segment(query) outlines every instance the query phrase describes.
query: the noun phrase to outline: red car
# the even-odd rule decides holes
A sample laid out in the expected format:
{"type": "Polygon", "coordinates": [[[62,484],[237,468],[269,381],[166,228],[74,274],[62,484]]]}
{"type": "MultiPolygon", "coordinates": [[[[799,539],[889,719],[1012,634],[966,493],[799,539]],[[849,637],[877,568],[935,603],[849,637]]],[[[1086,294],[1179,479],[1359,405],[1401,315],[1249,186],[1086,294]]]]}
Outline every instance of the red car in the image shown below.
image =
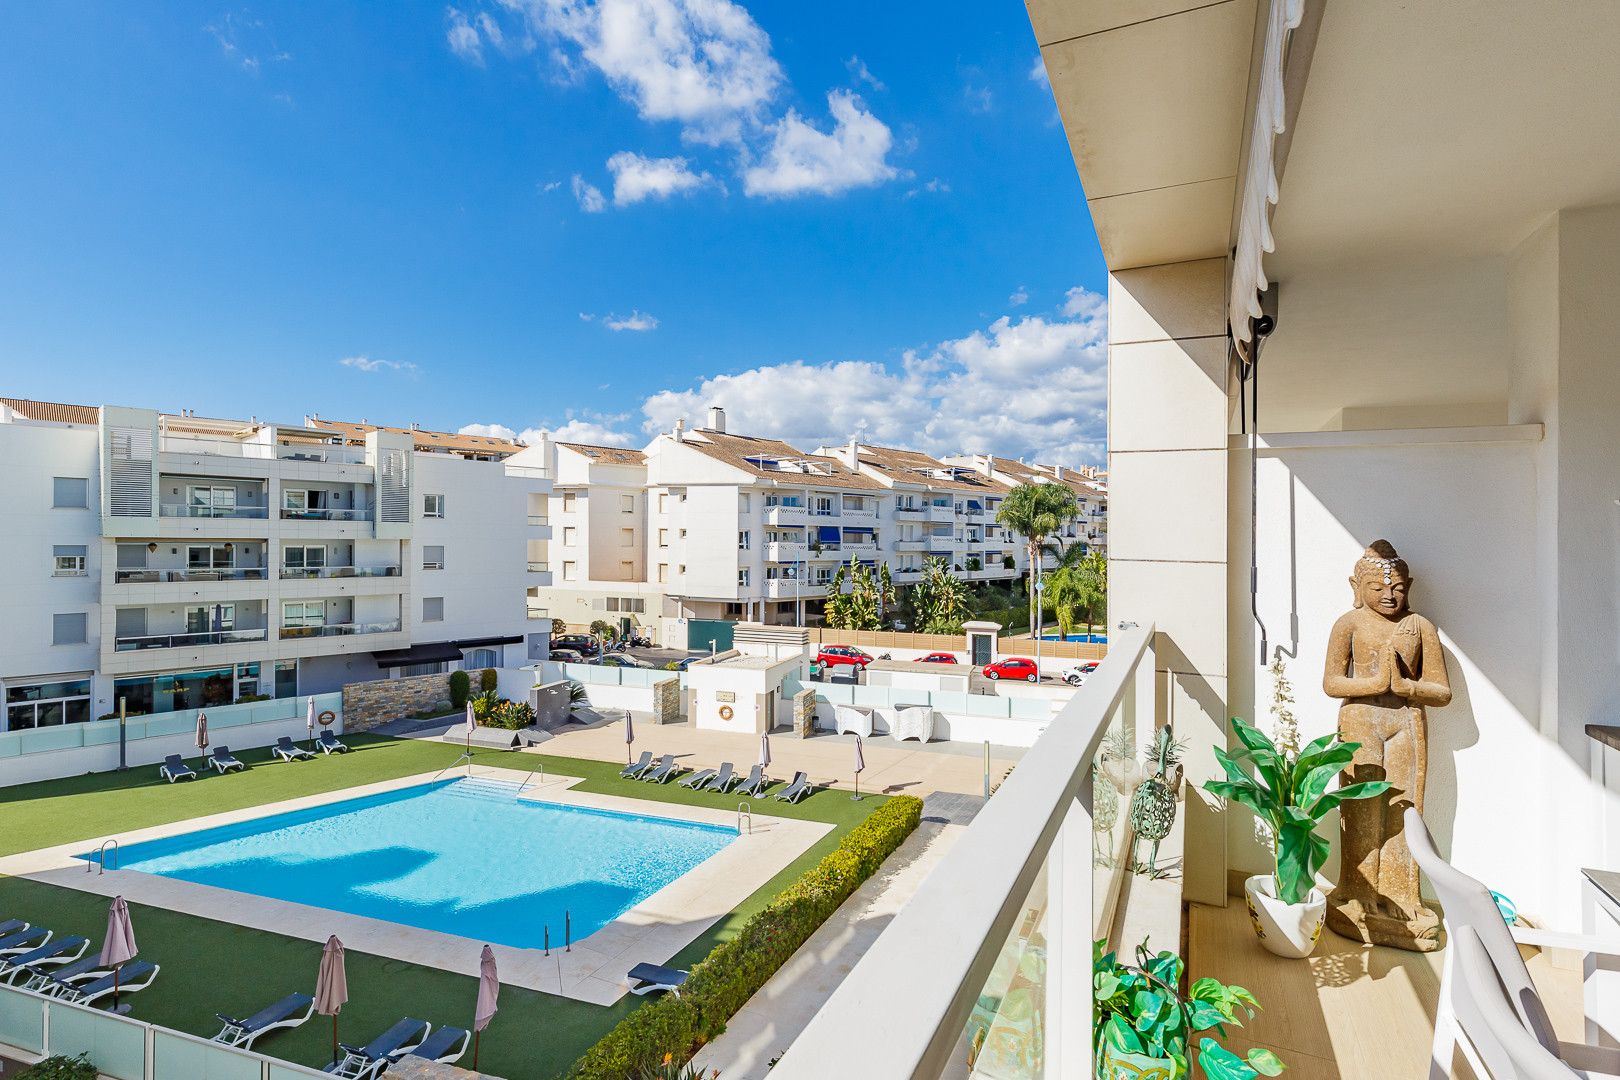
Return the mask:
{"type": "Polygon", "coordinates": [[[872,662],[872,657],[858,648],[834,645],[821,647],[816,660],[823,669],[844,665],[852,666],[863,669],[872,662]]]}
{"type": "Polygon", "coordinates": [[[1034,684],[1039,682],[1039,670],[1034,661],[1026,658],[1012,657],[987,665],[984,669],[984,676],[992,680],[997,680],[1003,678],[1024,680],[1034,684]]]}
{"type": "Polygon", "coordinates": [[[934,652],[918,659],[916,662],[925,663],[957,664],[958,661],[954,654],[946,652],[934,652]]]}

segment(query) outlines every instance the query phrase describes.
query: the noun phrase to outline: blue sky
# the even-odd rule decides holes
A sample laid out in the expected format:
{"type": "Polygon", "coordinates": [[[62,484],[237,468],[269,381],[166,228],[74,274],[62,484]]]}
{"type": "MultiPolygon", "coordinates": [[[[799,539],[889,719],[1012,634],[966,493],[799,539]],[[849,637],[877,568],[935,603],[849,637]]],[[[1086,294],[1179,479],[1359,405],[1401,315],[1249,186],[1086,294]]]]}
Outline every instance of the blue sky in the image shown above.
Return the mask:
{"type": "Polygon", "coordinates": [[[294,420],[305,413],[452,429],[481,424],[639,445],[678,416],[725,404],[733,429],[809,442],[863,437],[935,450],[992,450],[1079,462],[1102,455],[1104,268],[1022,4],[971,2],[911,5],[660,0],[500,0],[490,3],[353,5],[10,5],[0,24],[0,393],[294,420]]]}

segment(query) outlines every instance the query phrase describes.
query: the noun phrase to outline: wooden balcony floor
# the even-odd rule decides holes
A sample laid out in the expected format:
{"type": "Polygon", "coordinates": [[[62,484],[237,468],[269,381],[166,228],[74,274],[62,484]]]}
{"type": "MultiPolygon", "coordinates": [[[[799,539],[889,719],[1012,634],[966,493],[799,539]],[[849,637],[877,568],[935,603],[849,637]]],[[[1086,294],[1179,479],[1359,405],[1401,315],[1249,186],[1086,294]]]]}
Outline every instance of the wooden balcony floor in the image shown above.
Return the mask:
{"type": "MultiPolygon", "coordinates": [[[[1256,1044],[1274,1049],[1285,1062],[1287,1080],[1423,1080],[1427,1074],[1443,954],[1420,954],[1356,944],[1325,929],[1314,956],[1305,961],[1285,960],[1266,952],[1255,938],[1241,899],[1235,899],[1224,908],[1189,905],[1188,954],[1190,978],[1209,976],[1250,989],[1260,1001],[1263,1011],[1226,1043],[1240,1054],[1256,1044]]],[[[1580,969],[1573,957],[1538,952],[1527,961],[1563,1039],[1581,1038],[1580,969]]],[[[1454,1075],[1472,1076],[1464,1065],[1454,1075]]]]}

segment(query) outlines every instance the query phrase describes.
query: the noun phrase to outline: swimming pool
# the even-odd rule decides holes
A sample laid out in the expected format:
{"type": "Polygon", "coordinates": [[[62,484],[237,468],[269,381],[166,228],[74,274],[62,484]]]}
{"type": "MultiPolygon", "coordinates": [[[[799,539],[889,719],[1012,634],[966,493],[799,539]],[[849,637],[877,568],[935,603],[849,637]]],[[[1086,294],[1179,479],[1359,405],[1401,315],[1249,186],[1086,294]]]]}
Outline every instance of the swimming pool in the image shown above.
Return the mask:
{"type": "Polygon", "coordinates": [[[1061,635],[1051,634],[1043,635],[1043,641],[1064,641],[1074,643],[1084,643],[1107,644],[1107,634],[1092,633],[1094,634],[1076,633],[1077,634],[1061,635]]]}
{"type": "Polygon", "coordinates": [[[565,911],[571,920],[573,941],[580,941],[728,846],[738,834],[720,826],[516,799],[516,785],[459,778],[131,845],[117,858],[117,867],[517,947],[540,947],[547,926],[553,943],[562,944],[565,911]]]}

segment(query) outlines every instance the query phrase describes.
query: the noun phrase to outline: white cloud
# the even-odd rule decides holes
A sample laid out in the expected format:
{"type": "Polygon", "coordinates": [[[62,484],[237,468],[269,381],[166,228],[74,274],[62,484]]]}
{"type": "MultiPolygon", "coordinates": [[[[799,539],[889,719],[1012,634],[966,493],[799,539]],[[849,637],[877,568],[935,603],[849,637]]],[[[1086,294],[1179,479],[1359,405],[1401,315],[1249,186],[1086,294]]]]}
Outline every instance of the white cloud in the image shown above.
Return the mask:
{"type": "Polygon", "coordinates": [[[572,191],[582,210],[588,213],[599,213],[604,211],[606,207],[606,201],[600,189],[587,182],[578,174],[574,174],[571,181],[572,191]]]}
{"type": "Polygon", "coordinates": [[[883,93],[887,89],[886,85],[874,76],[864,61],[857,56],[852,55],[846,62],[845,66],[856,83],[865,83],[871,86],[874,91],[883,93]]]}
{"type": "Polygon", "coordinates": [[[911,199],[923,193],[931,193],[948,194],[952,190],[949,183],[936,177],[917,187],[912,188],[905,193],[904,198],[911,199]]]}
{"type": "Polygon", "coordinates": [[[562,186],[562,181],[551,181],[540,185],[537,185],[541,193],[549,193],[554,191],[562,186]]]}
{"type": "Polygon", "coordinates": [[[744,170],[744,190],[750,196],[775,197],[812,193],[830,195],[887,181],[900,174],[886,159],[894,141],[889,127],[865,109],[860,98],[848,91],[835,90],[828,93],[828,105],[833,118],[832,131],[822,132],[791,110],[771,128],[771,142],[760,163],[744,170]]]}
{"type": "Polygon", "coordinates": [[[1049,75],[1041,55],[1037,54],[1032,67],[1028,74],[1029,79],[1045,87],[1050,87],[1049,75]]]}
{"type": "Polygon", "coordinates": [[[451,51],[460,58],[481,67],[484,63],[480,33],[461,10],[449,6],[446,10],[447,24],[446,38],[451,51]]]}
{"type": "Polygon", "coordinates": [[[651,158],[629,151],[622,151],[609,158],[606,166],[613,175],[613,203],[620,207],[632,205],[650,198],[663,200],[673,195],[692,191],[712,183],[714,179],[707,173],[694,172],[685,157],[651,158]]]}
{"type": "Polygon", "coordinates": [[[772,55],[770,38],[742,6],[723,0],[500,0],[501,5],[523,21],[525,47],[531,49],[543,41],[552,43],[552,53],[569,73],[574,62],[570,49],[595,70],[648,121],[677,121],[688,139],[712,145],[736,139],[744,120],[757,116],[774,95],[782,79],[781,68],[772,55]]]}
{"type": "Polygon", "coordinates": [[[1029,301],[1029,295],[1025,286],[1020,286],[1008,299],[1008,304],[1013,307],[1021,306],[1029,301]]]}
{"type": "MultiPolygon", "coordinates": [[[[551,437],[557,441],[578,442],[611,446],[630,446],[635,441],[632,436],[596,420],[581,419],[575,418],[568,421],[551,432],[551,437]]],[[[528,436],[538,433],[527,430],[523,433],[524,441],[533,442],[528,436]]]]}
{"type": "Polygon", "coordinates": [[[1065,302],[1060,311],[1069,318],[1081,318],[1100,317],[1106,314],[1107,302],[1105,296],[1091,291],[1082,286],[1077,286],[1068,290],[1065,295],[1065,302]]]}
{"type": "Polygon", "coordinates": [[[458,429],[457,434],[479,436],[509,440],[517,439],[517,433],[511,428],[501,424],[474,423],[465,425],[458,429]]]}
{"type": "Polygon", "coordinates": [[[963,87],[963,97],[969,112],[977,114],[987,114],[993,109],[993,95],[991,89],[987,86],[975,86],[970,84],[963,87]]]}
{"type": "Polygon", "coordinates": [[[918,448],[934,454],[986,451],[1068,464],[1102,461],[1105,452],[1106,362],[1105,308],[1088,306],[1075,317],[1003,316],[965,336],[907,352],[897,365],[858,360],[821,364],[792,361],[710,378],[687,390],[666,390],[645,400],[646,432],[668,431],[677,417],[696,418],[711,404],[725,407],[734,430],[781,438],[804,449],[844,442],[854,434],[873,442],[918,448]]]}
{"type": "Polygon", "coordinates": [[[391,371],[405,373],[414,373],[419,369],[413,362],[369,358],[364,356],[352,356],[339,359],[340,365],[368,373],[391,371]]]}
{"type": "Polygon", "coordinates": [[[635,310],[630,315],[622,317],[614,314],[597,315],[583,312],[579,314],[581,320],[587,322],[601,321],[602,325],[616,332],[621,331],[646,332],[656,329],[659,325],[659,321],[655,316],[635,310]]]}

